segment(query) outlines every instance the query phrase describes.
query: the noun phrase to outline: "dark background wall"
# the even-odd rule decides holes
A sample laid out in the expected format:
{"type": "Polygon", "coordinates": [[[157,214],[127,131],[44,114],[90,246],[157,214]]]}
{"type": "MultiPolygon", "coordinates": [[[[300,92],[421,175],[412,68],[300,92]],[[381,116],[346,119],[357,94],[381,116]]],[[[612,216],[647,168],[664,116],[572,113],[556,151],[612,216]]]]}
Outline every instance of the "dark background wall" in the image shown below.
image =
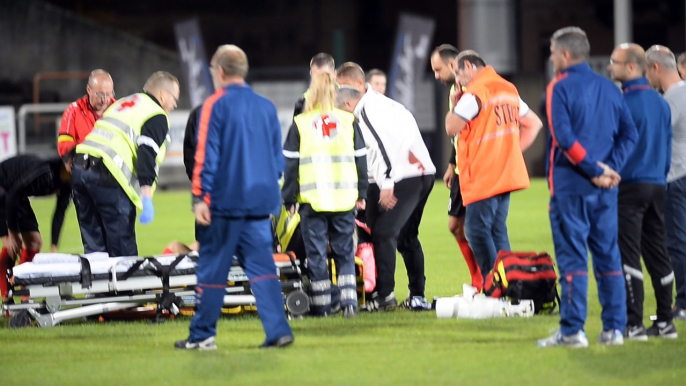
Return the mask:
{"type": "MultiPolygon", "coordinates": [[[[163,69],[179,75],[180,63],[176,51],[164,48],[124,31],[93,22],[40,1],[0,1],[0,95],[5,95],[13,102],[19,99],[24,103],[31,102],[31,81],[36,73],[55,71],[89,71],[96,68],[104,68],[111,73],[115,81],[115,91],[122,96],[141,90],[146,78],[155,71],[163,69]],[[21,95],[9,98],[20,90],[21,95]]],[[[71,101],[85,94],[86,80],[69,81],[45,81],[41,87],[42,93],[41,102],[71,101]]]]}
{"type": "MultiPolygon", "coordinates": [[[[235,43],[246,51],[253,73],[287,75],[306,78],[308,61],[317,52],[331,52],[338,62],[355,60],[367,70],[374,67],[389,70],[399,14],[404,12],[431,17],[437,22],[432,46],[444,43],[457,44],[461,0],[259,0],[237,1],[215,0],[144,0],[128,2],[106,0],[0,0],[0,105],[30,103],[32,99],[31,80],[36,73],[48,71],[89,71],[95,68],[105,68],[113,74],[117,94],[121,96],[140,90],[145,80],[154,70],[166,70],[181,76],[173,23],[195,17],[199,20],[208,55],[220,44],[235,43]]],[[[594,56],[608,56],[614,47],[613,0],[512,0],[514,4],[517,63],[515,72],[505,75],[514,82],[523,98],[544,118],[540,105],[547,80],[546,65],[549,52],[549,38],[556,29],[575,24],[588,32],[594,56]]],[[[633,0],[633,41],[645,47],[655,44],[668,46],[677,53],[685,51],[684,0],[633,0]]],[[[41,90],[41,102],[70,101],[84,94],[85,80],[43,82],[41,90]]],[[[540,176],[543,170],[545,149],[544,133],[526,155],[531,172],[540,176]]],[[[436,98],[437,111],[444,113],[447,105],[445,96],[436,98]]],[[[427,79],[433,78],[428,61],[424,68],[427,79]]],[[[180,108],[188,108],[188,98],[182,98],[180,108]]],[[[446,141],[439,130],[435,140],[446,141]]]]}

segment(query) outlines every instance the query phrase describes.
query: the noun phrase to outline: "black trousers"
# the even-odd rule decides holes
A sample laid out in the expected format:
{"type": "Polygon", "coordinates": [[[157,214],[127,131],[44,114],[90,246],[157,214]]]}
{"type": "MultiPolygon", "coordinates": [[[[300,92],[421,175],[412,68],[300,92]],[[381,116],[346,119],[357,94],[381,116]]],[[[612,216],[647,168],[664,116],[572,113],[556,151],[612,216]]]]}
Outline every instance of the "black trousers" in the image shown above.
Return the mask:
{"type": "Polygon", "coordinates": [[[664,221],[665,186],[653,184],[635,183],[624,183],[619,185],[618,208],[618,219],[619,229],[618,240],[626,282],[628,323],[631,326],[643,325],[643,310],[644,292],[643,273],[640,259],[642,255],[647,270],[651,278],[657,304],[657,315],[658,321],[671,321],[671,307],[673,280],[674,277],[670,260],[667,254],[664,221]]]}
{"type": "Polygon", "coordinates": [[[72,180],[75,205],[85,253],[100,252],[107,252],[110,257],[123,256],[138,256],[135,232],[136,208],[124,191],[108,171],[96,165],[83,165],[75,163],[72,172],[72,180]]]}
{"type": "Polygon", "coordinates": [[[377,184],[370,184],[368,191],[367,207],[366,212],[367,224],[371,230],[377,268],[377,282],[376,289],[380,297],[384,298],[390,295],[394,290],[395,283],[396,249],[400,252],[403,257],[407,270],[411,296],[423,296],[425,287],[424,256],[422,248],[418,238],[418,230],[426,202],[434,184],[435,177],[427,175],[405,179],[395,184],[394,189],[394,194],[397,199],[395,207],[389,211],[379,205],[380,191],[377,184]]]}

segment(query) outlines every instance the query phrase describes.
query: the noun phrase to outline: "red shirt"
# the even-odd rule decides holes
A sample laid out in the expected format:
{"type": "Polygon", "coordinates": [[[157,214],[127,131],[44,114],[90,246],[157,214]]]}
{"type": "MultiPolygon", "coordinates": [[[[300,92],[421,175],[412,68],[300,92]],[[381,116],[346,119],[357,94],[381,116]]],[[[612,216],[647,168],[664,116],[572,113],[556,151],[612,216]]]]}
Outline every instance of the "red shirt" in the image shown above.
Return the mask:
{"type": "MultiPolygon", "coordinates": [[[[58,141],[58,151],[60,156],[64,156],[76,146],[85,140],[85,138],[92,130],[96,120],[100,118],[93,110],[89,102],[89,96],[87,95],[70,104],[63,114],[60,126],[58,141]]],[[[116,100],[112,99],[110,104],[116,100]]]]}

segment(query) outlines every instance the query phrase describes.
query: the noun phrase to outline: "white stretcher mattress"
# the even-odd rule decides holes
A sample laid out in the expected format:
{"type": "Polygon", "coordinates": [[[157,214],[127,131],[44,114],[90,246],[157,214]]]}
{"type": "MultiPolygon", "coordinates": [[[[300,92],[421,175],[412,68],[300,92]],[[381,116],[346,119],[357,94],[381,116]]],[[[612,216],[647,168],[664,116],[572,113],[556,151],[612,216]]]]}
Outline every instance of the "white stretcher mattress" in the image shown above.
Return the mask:
{"type": "MultiPolygon", "coordinates": [[[[82,272],[80,256],[74,255],[41,253],[36,255],[33,262],[22,264],[13,268],[12,272],[15,280],[15,284],[36,284],[50,282],[59,282],[79,280],[82,272]]],[[[138,257],[122,257],[110,258],[104,253],[97,253],[82,256],[89,262],[91,275],[96,279],[101,278],[107,278],[112,269],[119,274],[124,274],[142,258],[138,257]]],[[[172,274],[194,274],[196,263],[188,257],[184,257],[176,266],[172,274]]],[[[151,260],[145,259],[136,272],[145,275],[153,275],[146,268],[155,268],[151,260]]],[[[169,265],[178,257],[175,255],[154,257],[161,265],[169,265]]]]}

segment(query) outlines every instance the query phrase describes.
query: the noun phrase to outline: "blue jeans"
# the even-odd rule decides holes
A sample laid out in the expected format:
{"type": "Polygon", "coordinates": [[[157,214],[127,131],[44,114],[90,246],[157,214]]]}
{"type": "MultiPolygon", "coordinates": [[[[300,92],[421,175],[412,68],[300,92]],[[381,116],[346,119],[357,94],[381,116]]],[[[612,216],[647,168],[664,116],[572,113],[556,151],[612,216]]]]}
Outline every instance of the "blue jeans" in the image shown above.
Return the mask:
{"type": "Polygon", "coordinates": [[[477,261],[484,279],[494,266],[498,251],[505,250],[510,250],[510,246],[506,222],[509,210],[510,196],[510,192],[472,203],[466,206],[465,227],[465,235],[477,261]]]}
{"type": "Polygon", "coordinates": [[[668,183],[668,187],[665,202],[665,224],[668,254],[671,260],[675,276],[676,290],[676,307],[686,310],[686,176],[672,182],[668,183]]]}

